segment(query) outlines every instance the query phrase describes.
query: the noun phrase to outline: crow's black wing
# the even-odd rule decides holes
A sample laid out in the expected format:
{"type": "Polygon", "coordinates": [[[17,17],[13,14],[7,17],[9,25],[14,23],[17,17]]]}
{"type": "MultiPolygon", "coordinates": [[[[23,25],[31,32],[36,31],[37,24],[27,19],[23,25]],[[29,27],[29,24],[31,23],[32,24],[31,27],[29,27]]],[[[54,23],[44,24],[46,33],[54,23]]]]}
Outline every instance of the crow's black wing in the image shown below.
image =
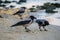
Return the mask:
{"type": "Polygon", "coordinates": [[[23,20],[25,21],[21,21],[11,26],[12,27],[22,25],[29,24],[31,20],[23,20]]]}

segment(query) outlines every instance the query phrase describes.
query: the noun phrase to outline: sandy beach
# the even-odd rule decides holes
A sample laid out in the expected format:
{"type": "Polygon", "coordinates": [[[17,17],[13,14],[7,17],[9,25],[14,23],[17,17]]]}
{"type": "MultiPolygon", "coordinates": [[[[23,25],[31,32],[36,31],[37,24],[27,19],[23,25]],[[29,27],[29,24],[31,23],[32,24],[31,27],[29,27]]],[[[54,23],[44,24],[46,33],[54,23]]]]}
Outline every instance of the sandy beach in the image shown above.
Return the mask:
{"type": "Polygon", "coordinates": [[[46,28],[48,31],[47,32],[43,31],[41,33],[41,30],[40,32],[36,23],[31,24],[28,28],[32,31],[28,32],[25,32],[25,31],[24,27],[20,26],[17,26],[12,28],[10,27],[13,23],[14,24],[20,20],[20,19],[13,18],[12,20],[12,16],[9,18],[4,19],[6,18],[0,18],[0,40],[60,40],[60,26],[52,25],[46,26],[46,28]]]}
{"type": "Polygon", "coordinates": [[[31,0],[27,1],[27,3],[24,3],[20,5],[19,3],[19,5],[15,3],[13,3],[7,4],[7,7],[10,7],[10,5],[17,6],[14,8],[18,8],[18,9],[14,9],[2,11],[0,9],[0,14],[6,13],[8,15],[4,15],[6,14],[2,15],[3,18],[0,18],[0,40],[60,40],[60,8],[55,9],[59,12],[54,14],[55,15],[52,14],[47,16],[46,12],[44,11],[46,10],[39,10],[39,12],[33,12],[35,13],[31,12],[30,15],[34,15],[35,16],[39,19],[43,18],[49,21],[50,25],[45,27],[47,28],[46,29],[49,31],[39,31],[38,25],[34,22],[35,23],[32,23],[28,28],[32,31],[28,32],[25,32],[25,31],[24,27],[20,26],[13,27],[11,28],[10,26],[20,21],[22,19],[19,19],[20,17],[17,18],[17,16],[10,15],[8,14],[12,14],[16,12],[17,11],[19,11],[17,10],[22,6],[24,6],[28,8],[32,7],[32,5],[43,5],[43,3],[48,2],[54,3],[58,2],[56,3],[60,3],[60,0],[59,1],[55,1],[55,2],[54,1],[50,0],[51,1],[47,0],[40,0],[36,1],[38,0],[32,0],[34,1],[31,0]],[[13,12],[13,10],[14,10],[14,11],[13,12]],[[48,16],[49,16],[49,17],[48,18],[48,16]]]}

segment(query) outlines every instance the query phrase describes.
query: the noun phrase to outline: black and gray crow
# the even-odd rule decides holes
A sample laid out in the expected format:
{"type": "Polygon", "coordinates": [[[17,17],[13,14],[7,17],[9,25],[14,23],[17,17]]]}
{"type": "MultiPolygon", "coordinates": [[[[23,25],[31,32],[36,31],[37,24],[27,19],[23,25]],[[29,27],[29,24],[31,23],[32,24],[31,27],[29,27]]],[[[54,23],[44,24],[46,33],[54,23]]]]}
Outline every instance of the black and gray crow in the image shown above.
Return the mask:
{"type": "Polygon", "coordinates": [[[49,22],[47,20],[43,19],[36,19],[36,23],[38,24],[40,31],[42,31],[41,28],[42,26],[45,32],[46,31],[48,30],[44,29],[46,28],[44,27],[49,25],[49,22]]]}
{"type": "MultiPolygon", "coordinates": [[[[22,17],[22,15],[25,11],[26,7],[21,7],[20,10],[13,14],[14,15],[19,15],[17,16],[22,17]]],[[[21,19],[22,19],[22,18],[21,17],[21,19]]]]}
{"type": "Polygon", "coordinates": [[[9,27],[21,26],[24,26],[26,31],[27,32],[31,31],[27,28],[30,24],[32,24],[34,19],[37,19],[33,16],[28,17],[32,20],[27,20],[21,21],[9,27]]]}
{"type": "Polygon", "coordinates": [[[19,15],[25,12],[26,7],[21,7],[20,10],[13,14],[14,15],[19,15]]]}

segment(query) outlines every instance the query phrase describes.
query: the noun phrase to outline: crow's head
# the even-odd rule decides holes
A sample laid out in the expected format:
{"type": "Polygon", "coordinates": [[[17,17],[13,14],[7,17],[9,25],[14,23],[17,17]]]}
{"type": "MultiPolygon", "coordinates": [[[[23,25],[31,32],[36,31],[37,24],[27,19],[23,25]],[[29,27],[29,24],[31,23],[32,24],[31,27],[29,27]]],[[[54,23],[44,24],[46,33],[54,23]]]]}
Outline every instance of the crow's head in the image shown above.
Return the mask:
{"type": "Polygon", "coordinates": [[[31,20],[38,19],[32,15],[28,18],[31,18],[31,20]]]}
{"type": "Polygon", "coordinates": [[[20,8],[26,9],[26,7],[22,7],[20,8]]]}

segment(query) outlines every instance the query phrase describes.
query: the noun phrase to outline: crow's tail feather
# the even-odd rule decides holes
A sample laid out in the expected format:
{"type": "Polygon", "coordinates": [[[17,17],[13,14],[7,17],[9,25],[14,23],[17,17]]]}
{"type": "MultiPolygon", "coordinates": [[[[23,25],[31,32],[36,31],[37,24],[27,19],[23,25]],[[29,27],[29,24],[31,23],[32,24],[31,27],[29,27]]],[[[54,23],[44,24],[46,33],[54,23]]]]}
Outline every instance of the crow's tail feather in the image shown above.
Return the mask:
{"type": "Polygon", "coordinates": [[[15,15],[16,15],[16,13],[12,14],[15,15]]]}
{"type": "Polygon", "coordinates": [[[0,14],[0,18],[4,18],[1,16],[0,14]]]}
{"type": "Polygon", "coordinates": [[[11,26],[10,27],[20,26],[19,25],[21,24],[19,22],[15,24],[11,26]]]}
{"type": "Polygon", "coordinates": [[[15,24],[13,25],[9,27],[12,27],[19,26],[17,25],[19,24],[15,24]]]}
{"type": "Polygon", "coordinates": [[[9,26],[11,27],[15,27],[17,25],[11,25],[13,26],[9,26]]]}

